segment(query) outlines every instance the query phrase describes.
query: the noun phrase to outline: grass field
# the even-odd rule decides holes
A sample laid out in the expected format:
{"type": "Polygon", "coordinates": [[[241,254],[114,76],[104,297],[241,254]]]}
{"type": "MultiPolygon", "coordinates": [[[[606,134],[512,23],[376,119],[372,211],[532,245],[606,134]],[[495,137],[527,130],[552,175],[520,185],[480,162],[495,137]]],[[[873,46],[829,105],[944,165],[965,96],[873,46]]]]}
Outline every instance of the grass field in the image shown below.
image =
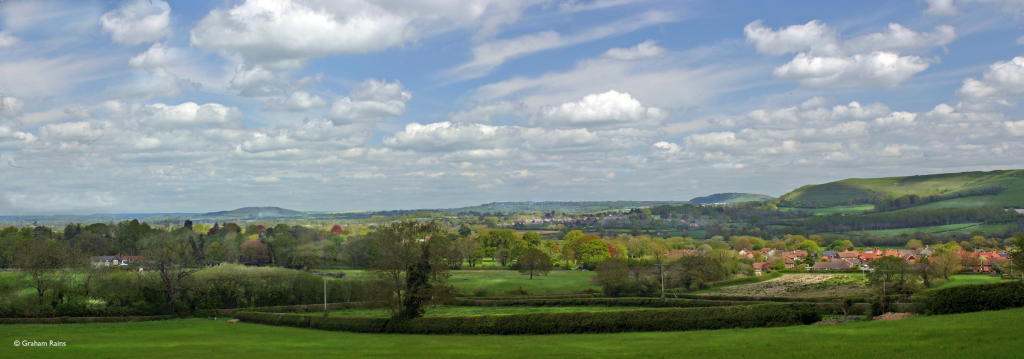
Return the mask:
{"type": "Polygon", "coordinates": [[[906,233],[907,234],[912,234],[917,232],[921,232],[930,234],[957,231],[962,231],[971,232],[973,227],[978,227],[979,223],[968,223],[964,224],[959,224],[911,228],[880,230],[874,230],[864,231],[876,236],[883,236],[887,235],[891,236],[895,236],[906,233]]]}
{"type": "Polygon", "coordinates": [[[525,358],[675,358],[679,357],[712,358],[862,358],[866,356],[889,358],[1006,358],[1024,350],[1019,334],[1024,328],[1024,308],[1000,311],[912,318],[896,321],[774,328],[715,330],[711,331],[522,336],[460,335],[398,335],[333,332],[199,319],[107,324],[21,325],[4,326],[0,336],[0,358],[110,358],[142,353],[145,358],[235,358],[240,357],[277,358],[334,357],[357,358],[525,358]],[[14,340],[61,341],[67,344],[63,347],[14,347],[14,340]]]}
{"type": "MultiPolygon", "coordinates": [[[[473,306],[446,306],[428,308],[425,315],[429,317],[442,316],[462,316],[495,315],[534,313],[574,312],[587,311],[610,311],[644,309],[651,309],[646,307],[621,307],[599,306],[575,306],[553,307],[514,306],[477,307],[473,306]]],[[[362,309],[353,308],[349,309],[332,310],[329,315],[336,316],[357,316],[383,318],[391,317],[390,312],[384,309],[362,309]]],[[[299,313],[318,316],[322,313],[299,313]]]]}
{"type": "MultiPolygon", "coordinates": [[[[478,287],[486,288],[489,295],[505,295],[509,290],[521,288],[531,295],[559,294],[580,292],[589,289],[600,290],[600,287],[592,283],[593,272],[587,272],[558,270],[552,271],[546,276],[535,276],[532,280],[527,276],[521,275],[518,271],[510,270],[452,270],[449,281],[459,292],[470,294],[478,287]]],[[[367,272],[360,270],[342,270],[349,277],[355,279],[365,279],[369,277],[367,272]]]]}
{"type": "Polygon", "coordinates": [[[946,288],[955,286],[971,284],[985,284],[1002,282],[1005,281],[998,277],[992,277],[985,275],[954,275],[949,282],[943,284],[929,289],[927,290],[933,290],[946,288]]]}
{"type": "Polygon", "coordinates": [[[791,297],[815,297],[861,295],[867,292],[867,279],[861,274],[828,274],[815,273],[811,274],[785,274],[778,278],[760,282],[716,288],[699,293],[703,295],[791,297]]]}

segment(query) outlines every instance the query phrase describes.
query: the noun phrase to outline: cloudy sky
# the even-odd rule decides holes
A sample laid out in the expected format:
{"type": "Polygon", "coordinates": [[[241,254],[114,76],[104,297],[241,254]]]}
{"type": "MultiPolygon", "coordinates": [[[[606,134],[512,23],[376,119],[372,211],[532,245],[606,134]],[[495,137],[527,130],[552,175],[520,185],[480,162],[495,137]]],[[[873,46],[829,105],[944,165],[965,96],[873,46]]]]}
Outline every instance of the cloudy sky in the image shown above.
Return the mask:
{"type": "Polygon", "coordinates": [[[530,0],[421,0],[9,1],[0,2],[0,215],[149,212],[205,212],[247,206],[278,206],[300,210],[355,210],[456,207],[497,201],[558,200],[683,200],[718,192],[752,192],[777,196],[802,185],[848,178],[1024,168],[1024,122],[1018,102],[1024,93],[1024,0],[786,1],[530,0]]]}

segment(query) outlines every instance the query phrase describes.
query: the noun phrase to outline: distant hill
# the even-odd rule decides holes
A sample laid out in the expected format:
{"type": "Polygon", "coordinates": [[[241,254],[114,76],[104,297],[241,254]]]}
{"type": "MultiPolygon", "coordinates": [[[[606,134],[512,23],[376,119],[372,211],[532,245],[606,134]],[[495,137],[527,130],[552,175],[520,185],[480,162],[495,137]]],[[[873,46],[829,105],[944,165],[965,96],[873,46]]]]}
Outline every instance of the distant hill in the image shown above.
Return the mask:
{"type": "Polygon", "coordinates": [[[871,204],[892,207],[886,209],[925,209],[955,207],[962,208],[992,206],[1015,207],[1024,207],[1024,170],[1005,170],[1003,171],[951,173],[943,174],[865,179],[856,178],[816,185],[806,185],[781,196],[774,202],[780,207],[817,208],[871,204]]]}
{"type": "Polygon", "coordinates": [[[620,210],[644,207],[652,207],[664,205],[679,205],[689,203],[685,201],[547,201],[531,202],[496,202],[468,207],[445,209],[443,211],[460,212],[501,212],[505,213],[516,212],[544,212],[555,211],[573,213],[591,213],[614,210],[620,210]]]}
{"type": "Polygon", "coordinates": [[[297,211],[276,207],[245,207],[229,211],[212,212],[199,215],[202,217],[229,217],[252,218],[270,218],[283,217],[300,216],[305,213],[297,211]]]}
{"type": "Polygon", "coordinates": [[[703,204],[726,203],[730,204],[743,202],[771,200],[775,198],[773,197],[759,194],[739,193],[720,193],[707,196],[693,198],[689,202],[692,204],[703,204]]]}

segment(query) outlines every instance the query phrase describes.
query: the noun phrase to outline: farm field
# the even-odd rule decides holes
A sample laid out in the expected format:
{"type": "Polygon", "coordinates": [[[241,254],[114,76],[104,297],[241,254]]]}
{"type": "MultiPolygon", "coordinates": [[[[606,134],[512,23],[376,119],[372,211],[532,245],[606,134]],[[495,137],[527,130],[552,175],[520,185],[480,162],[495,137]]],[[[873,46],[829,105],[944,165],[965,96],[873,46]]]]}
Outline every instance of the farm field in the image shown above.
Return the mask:
{"type": "Polygon", "coordinates": [[[941,285],[926,289],[928,290],[933,290],[946,288],[955,286],[973,284],[985,284],[1002,282],[1005,281],[998,277],[991,277],[987,275],[953,275],[950,281],[941,285]]]}
{"type": "Polygon", "coordinates": [[[1018,334],[1024,327],[1024,308],[1008,310],[939,316],[924,316],[895,321],[861,322],[847,324],[703,331],[525,336],[457,335],[397,335],[346,333],[197,319],[129,323],[40,325],[10,325],[0,333],[0,358],[73,358],[122,357],[126,353],[146,352],[146,358],[177,358],[188,357],[221,358],[254,357],[269,358],[319,357],[378,358],[392,357],[401,358],[474,357],[505,358],[539,357],[544,358],[584,357],[593,358],[626,357],[660,358],[681,357],[749,358],[753,357],[822,358],[821,343],[821,338],[843,338],[828,342],[828,358],[863,358],[865,343],[870,343],[871,349],[884,357],[983,358],[1010,357],[1024,349],[1018,334]],[[55,340],[67,343],[66,347],[13,347],[13,340],[55,340]]]}
{"type": "MultiPolygon", "coordinates": [[[[838,213],[845,214],[861,214],[867,211],[871,212],[874,208],[874,204],[867,204],[865,205],[839,206],[824,208],[816,208],[808,209],[816,215],[830,215],[838,213]]],[[[788,207],[780,207],[779,209],[783,211],[796,211],[798,208],[788,207]]]]}
{"type": "MultiPolygon", "coordinates": [[[[551,271],[548,276],[536,276],[531,280],[529,276],[525,276],[514,270],[452,270],[449,281],[459,292],[470,294],[479,287],[486,288],[488,295],[503,295],[512,290],[521,288],[531,295],[574,293],[590,289],[600,291],[600,287],[592,282],[593,272],[558,270],[551,271]]],[[[352,278],[359,279],[369,278],[367,272],[360,270],[343,270],[346,275],[352,278]]]]}
{"type": "MultiPolygon", "coordinates": [[[[550,313],[590,311],[596,312],[643,309],[651,309],[647,307],[623,307],[601,306],[576,306],[554,307],[512,306],[481,307],[469,306],[445,306],[428,308],[425,314],[426,317],[461,316],[496,315],[533,313],[550,313]]],[[[330,316],[356,316],[382,318],[389,318],[391,313],[384,309],[367,309],[349,308],[351,309],[331,310],[330,316]]],[[[323,313],[307,312],[302,314],[319,316],[323,313]]]]}
{"type": "Polygon", "coordinates": [[[862,294],[868,291],[866,286],[867,280],[860,274],[785,274],[781,277],[761,282],[738,285],[718,288],[698,294],[703,295],[750,296],[785,297],[812,297],[835,296],[845,296],[862,294]]]}
{"type": "Polygon", "coordinates": [[[895,236],[906,233],[907,234],[912,234],[917,232],[930,233],[928,234],[956,231],[965,231],[969,232],[974,230],[973,227],[979,227],[979,223],[967,223],[963,224],[957,224],[938,226],[921,227],[881,230],[872,230],[864,231],[876,236],[883,236],[887,235],[891,236],[895,236]]]}

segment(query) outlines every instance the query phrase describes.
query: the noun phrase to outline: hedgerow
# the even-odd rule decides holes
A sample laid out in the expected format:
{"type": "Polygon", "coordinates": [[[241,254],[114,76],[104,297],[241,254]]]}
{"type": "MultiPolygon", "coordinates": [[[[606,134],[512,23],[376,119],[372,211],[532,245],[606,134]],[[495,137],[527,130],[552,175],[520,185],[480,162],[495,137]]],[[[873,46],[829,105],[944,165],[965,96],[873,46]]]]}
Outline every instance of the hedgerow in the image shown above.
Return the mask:
{"type": "Polygon", "coordinates": [[[680,331],[737,328],[774,327],[814,323],[821,320],[820,305],[800,304],[771,304],[748,306],[654,309],[601,312],[532,313],[528,314],[468,316],[460,317],[429,317],[405,320],[359,317],[322,317],[291,314],[247,312],[237,312],[236,317],[247,322],[328,330],[374,333],[439,334],[537,334],[604,333],[652,331],[680,331]]]}
{"type": "Polygon", "coordinates": [[[943,314],[962,313],[992,310],[998,310],[1024,306],[1024,283],[1015,281],[1005,283],[962,285],[922,293],[918,295],[918,310],[926,314],[943,314]]]}
{"type": "Polygon", "coordinates": [[[553,299],[529,299],[485,300],[456,299],[451,304],[459,306],[534,306],[538,307],[545,306],[619,306],[642,307],[676,307],[680,308],[697,307],[709,307],[757,304],[749,301],[733,301],[690,299],[679,299],[669,298],[665,299],[649,297],[633,297],[631,298],[575,298],[553,299]]]}

